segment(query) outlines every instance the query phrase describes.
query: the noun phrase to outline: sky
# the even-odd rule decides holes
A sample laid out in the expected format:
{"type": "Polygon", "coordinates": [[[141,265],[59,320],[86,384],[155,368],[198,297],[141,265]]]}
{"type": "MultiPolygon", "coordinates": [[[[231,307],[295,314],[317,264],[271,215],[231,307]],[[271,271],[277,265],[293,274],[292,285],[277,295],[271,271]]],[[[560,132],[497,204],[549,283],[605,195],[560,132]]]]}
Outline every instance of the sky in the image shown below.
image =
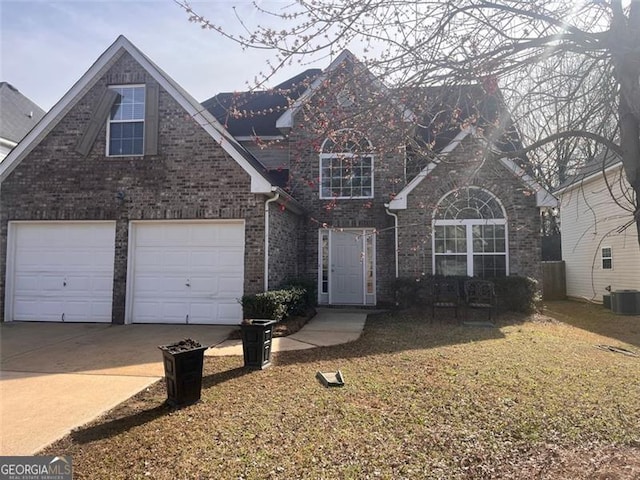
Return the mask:
{"type": "MultiPolygon", "coordinates": [[[[268,70],[267,61],[274,54],[255,50],[243,50],[240,46],[214,32],[189,22],[186,12],[171,0],[0,0],[0,81],[9,82],[23,94],[45,110],[49,110],[88,69],[97,58],[123,33],[127,38],[194,97],[201,102],[222,91],[246,90],[260,72],[268,70]]],[[[196,11],[233,32],[240,28],[233,10],[234,5],[244,21],[250,23],[260,21],[249,0],[210,0],[205,2],[190,2],[196,11]]],[[[331,60],[324,58],[314,64],[289,66],[273,78],[270,87],[297,74],[306,68],[327,66],[331,60]]],[[[291,0],[270,0],[269,7],[280,9],[291,0]]]]}

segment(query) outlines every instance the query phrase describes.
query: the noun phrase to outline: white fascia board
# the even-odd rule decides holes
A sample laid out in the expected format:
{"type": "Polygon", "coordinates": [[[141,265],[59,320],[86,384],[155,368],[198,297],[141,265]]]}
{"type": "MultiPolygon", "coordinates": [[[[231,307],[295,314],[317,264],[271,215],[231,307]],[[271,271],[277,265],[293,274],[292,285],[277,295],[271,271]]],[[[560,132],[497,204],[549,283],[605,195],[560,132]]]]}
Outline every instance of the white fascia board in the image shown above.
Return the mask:
{"type": "Polygon", "coordinates": [[[125,38],[123,37],[129,48],[125,47],[135,60],[139,62],[154,78],[189,114],[239,165],[251,177],[251,193],[271,193],[271,184],[237,149],[245,150],[217,120],[217,119],[167,75],[161,70],[125,38]]]}
{"type": "Polygon", "coordinates": [[[620,162],[616,163],[605,168],[604,171],[599,170],[583,178],[579,178],[572,183],[554,192],[557,195],[561,195],[568,191],[573,189],[577,187],[581,187],[597,178],[601,177],[603,174],[607,174],[614,170],[622,169],[623,165],[621,160],[620,162]]]}
{"type": "Polygon", "coordinates": [[[314,95],[326,78],[328,74],[324,73],[315,79],[303,94],[276,120],[276,128],[281,129],[289,129],[293,127],[295,114],[299,111],[303,104],[314,95]]]}
{"type": "Polygon", "coordinates": [[[75,103],[78,98],[93,86],[106,66],[115,58],[117,53],[122,46],[122,42],[125,38],[121,35],[91,66],[85,73],[71,88],[43,117],[16,147],[11,152],[0,165],[0,182],[4,180],[19,164],[26,155],[48,134],[75,103]]]}
{"type": "Polygon", "coordinates": [[[445,156],[452,152],[469,134],[475,134],[476,130],[472,125],[461,130],[456,136],[441,152],[436,159],[423,168],[420,173],[409,182],[389,203],[389,210],[403,210],[407,208],[407,202],[408,196],[435,168],[440,162],[440,157],[445,156]]]}
{"type": "Polygon", "coordinates": [[[271,183],[246,160],[238,150],[243,149],[214,117],[195,100],[164,73],[127,39],[121,35],[98,59],[90,68],[49,112],[42,119],[0,165],[0,182],[6,177],[32,149],[42,137],[54,128],[58,120],[74,105],[76,100],[96,83],[105,69],[117,56],[121,49],[129,53],[199,124],[251,177],[251,193],[267,193],[271,191],[271,183]]]}
{"type": "Polygon", "coordinates": [[[539,208],[546,207],[553,208],[558,206],[558,199],[536,181],[512,160],[506,157],[500,158],[500,162],[514,174],[518,178],[522,181],[531,189],[536,193],[536,206],[539,208]]]}
{"type": "Polygon", "coordinates": [[[279,140],[284,140],[286,136],[280,135],[267,135],[263,136],[257,135],[251,135],[247,136],[234,136],[235,140],[239,142],[244,142],[260,140],[270,141],[279,140]]]}

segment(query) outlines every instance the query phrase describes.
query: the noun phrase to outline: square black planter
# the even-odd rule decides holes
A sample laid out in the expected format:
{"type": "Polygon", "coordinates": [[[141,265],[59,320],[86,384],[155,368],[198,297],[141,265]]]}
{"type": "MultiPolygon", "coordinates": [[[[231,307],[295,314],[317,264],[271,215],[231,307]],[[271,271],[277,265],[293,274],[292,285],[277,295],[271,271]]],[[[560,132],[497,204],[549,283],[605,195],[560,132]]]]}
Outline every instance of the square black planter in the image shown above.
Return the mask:
{"type": "Polygon", "coordinates": [[[241,324],[244,364],[245,367],[264,369],[271,365],[271,351],[273,326],[276,322],[273,320],[250,320],[241,324]]]}
{"type": "Polygon", "coordinates": [[[167,391],[167,402],[174,406],[181,406],[191,404],[200,400],[201,394],[204,352],[208,347],[189,339],[163,346],[159,346],[163,353],[163,360],[167,391]]]}

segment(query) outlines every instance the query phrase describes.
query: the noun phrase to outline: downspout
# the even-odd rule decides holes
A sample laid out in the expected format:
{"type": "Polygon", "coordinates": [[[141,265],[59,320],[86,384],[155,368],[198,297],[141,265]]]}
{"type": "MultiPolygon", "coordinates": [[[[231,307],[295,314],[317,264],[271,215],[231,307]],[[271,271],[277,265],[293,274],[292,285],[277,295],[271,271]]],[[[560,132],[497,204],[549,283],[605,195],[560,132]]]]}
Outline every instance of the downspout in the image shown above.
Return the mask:
{"type": "Polygon", "coordinates": [[[280,196],[279,192],[275,191],[274,196],[266,200],[265,205],[265,214],[264,229],[265,233],[264,244],[264,291],[268,291],[269,283],[269,216],[269,204],[278,200],[280,196]]]}
{"type": "Polygon", "coordinates": [[[398,246],[398,214],[393,213],[389,210],[389,204],[384,204],[386,213],[394,218],[394,238],[395,246],[394,250],[395,258],[395,278],[397,279],[399,276],[399,269],[398,246]]]}

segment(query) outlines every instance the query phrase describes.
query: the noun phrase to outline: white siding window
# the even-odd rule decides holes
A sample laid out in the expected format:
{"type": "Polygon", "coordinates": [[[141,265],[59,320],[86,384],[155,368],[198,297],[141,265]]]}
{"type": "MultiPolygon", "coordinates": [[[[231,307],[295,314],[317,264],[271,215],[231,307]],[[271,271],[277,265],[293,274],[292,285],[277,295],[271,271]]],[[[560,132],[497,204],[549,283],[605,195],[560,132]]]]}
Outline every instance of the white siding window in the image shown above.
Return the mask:
{"type": "Polygon", "coordinates": [[[603,247],[601,250],[602,265],[602,269],[605,270],[611,270],[613,267],[612,261],[613,261],[612,251],[612,247],[603,247]]]}

